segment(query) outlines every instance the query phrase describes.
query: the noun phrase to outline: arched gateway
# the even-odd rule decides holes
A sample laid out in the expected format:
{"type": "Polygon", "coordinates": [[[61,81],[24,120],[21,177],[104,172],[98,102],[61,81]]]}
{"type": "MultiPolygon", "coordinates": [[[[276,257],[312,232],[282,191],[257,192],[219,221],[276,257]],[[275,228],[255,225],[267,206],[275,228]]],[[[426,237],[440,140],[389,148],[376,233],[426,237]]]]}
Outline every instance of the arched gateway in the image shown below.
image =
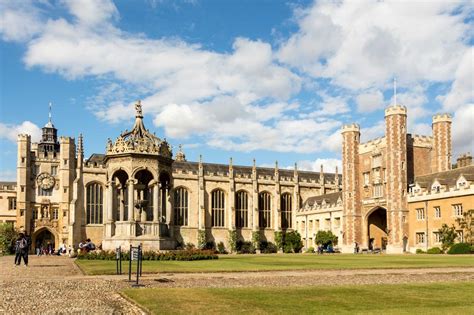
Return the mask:
{"type": "Polygon", "coordinates": [[[145,250],[173,249],[175,245],[172,236],[168,234],[171,214],[170,199],[170,190],[172,185],[169,179],[164,180],[164,174],[172,174],[172,153],[169,144],[149,132],[144,126],[141,105],[139,100],[135,106],[136,112],[136,119],[132,130],[123,132],[114,143],[109,139],[105,159],[108,183],[106,193],[105,237],[103,243],[103,249],[113,249],[118,246],[127,247],[131,244],[135,246],[141,243],[145,250]]]}
{"type": "Polygon", "coordinates": [[[385,250],[387,245],[387,213],[386,209],[381,207],[377,207],[370,212],[367,217],[367,233],[368,231],[367,239],[368,241],[367,246],[369,249],[380,249],[385,250]]]}

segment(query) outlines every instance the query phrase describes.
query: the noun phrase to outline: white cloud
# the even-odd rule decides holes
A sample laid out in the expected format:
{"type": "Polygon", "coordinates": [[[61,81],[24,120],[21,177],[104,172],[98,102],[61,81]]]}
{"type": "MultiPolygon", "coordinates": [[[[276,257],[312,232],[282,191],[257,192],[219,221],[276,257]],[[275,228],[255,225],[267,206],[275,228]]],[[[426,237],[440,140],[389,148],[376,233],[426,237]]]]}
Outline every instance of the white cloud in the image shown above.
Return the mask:
{"type": "Polygon", "coordinates": [[[342,161],[338,159],[333,159],[329,158],[327,159],[318,159],[310,161],[311,160],[305,160],[299,161],[297,162],[298,168],[299,170],[319,172],[321,168],[321,165],[323,165],[323,170],[324,172],[335,173],[336,165],[338,169],[338,173],[341,174],[342,172],[342,161]]]}
{"type": "Polygon", "coordinates": [[[386,107],[386,105],[384,102],[384,98],[382,92],[379,90],[372,90],[374,91],[369,91],[359,95],[356,98],[357,105],[357,109],[359,112],[366,113],[372,112],[376,110],[382,109],[386,107]]]}
{"type": "Polygon", "coordinates": [[[24,121],[19,125],[0,123],[0,138],[3,138],[13,142],[17,141],[18,134],[28,134],[32,137],[32,142],[38,142],[40,139],[42,134],[41,130],[38,126],[33,123],[29,121],[24,121]]]}
{"type": "Polygon", "coordinates": [[[99,27],[105,23],[118,18],[119,13],[113,2],[108,0],[63,0],[63,1],[69,10],[72,15],[76,17],[78,23],[92,27],[99,27]]]}
{"type": "Polygon", "coordinates": [[[36,7],[32,1],[16,1],[0,0],[0,33],[3,40],[8,41],[26,41],[31,39],[35,35],[42,31],[42,24],[40,15],[40,11],[37,6],[36,7]]]}
{"type": "Polygon", "coordinates": [[[473,9],[469,1],[459,2],[417,2],[403,3],[396,1],[340,1],[336,2],[317,2],[306,10],[298,10],[296,18],[300,30],[282,44],[278,53],[279,60],[313,76],[329,78],[333,84],[355,90],[381,87],[396,74],[401,86],[408,86],[413,82],[424,80],[446,82],[452,80],[460,58],[468,48],[467,41],[471,28],[464,20],[473,9]]]}
{"type": "Polygon", "coordinates": [[[453,156],[456,157],[461,153],[470,152],[474,152],[474,131],[473,127],[474,117],[474,103],[470,103],[458,109],[455,113],[453,119],[452,126],[453,156]]]}
{"type": "Polygon", "coordinates": [[[451,89],[449,93],[443,97],[440,97],[439,100],[443,101],[444,109],[448,111],[453,111],[469,103],[474,102],[474,48],[471,48],[466,51],[456,71],[455,76],[455,80],[452,85],[451,89]]]}

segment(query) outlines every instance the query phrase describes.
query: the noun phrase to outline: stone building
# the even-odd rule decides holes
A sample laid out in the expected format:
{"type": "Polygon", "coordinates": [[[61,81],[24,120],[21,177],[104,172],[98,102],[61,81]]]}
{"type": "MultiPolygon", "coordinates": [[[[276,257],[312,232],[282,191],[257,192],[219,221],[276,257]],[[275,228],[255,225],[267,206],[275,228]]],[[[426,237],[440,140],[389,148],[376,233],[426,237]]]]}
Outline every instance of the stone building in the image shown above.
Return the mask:
{"type": "Polygon", "coordinates": [[[251,241],[253,232],[258,232],[263,240],[274,241],[275,231],[298,230],[306,247],[315,246],[314,239],[319,230],[331,230],[338,238],[338,245],[343,252],[352,252],[355,243],[366,249],[380,248],[390,254],[436,246],[438,239],[436,233],[443,223],[451,224],[465,211],[474,208],[474,168],[470,154],[461,156],[455,169],[451,169],[451,117],[446,114],[433,116],[433,134],[429,136],[407,134],[407,109],[399,104],[385,109],[385,136],[364,143],[360,143],[360,128],[356,123],[342,127],[342,173],[326,173],[323,168],[318,172],[282,169],[257,167],[255,162],[250,166],[236,166],[230,158],[229,165],[187,161],[182,148],[173,156],[170,144],[147,130],[144,125],[141,105],[139,101],[136,105],[135,123],[130,131],[126,130],[114,140],[107,141],[105,154],[94,154],[84,160],[84,140],[58,136],[50,117],[39,143],[32,143],[29,135],[18,135],[17,183],[0,183],[0,221],[15,221],[16,227],[31,233],[34,243],[53,242],[57,247],[60,242],[76,246],[82,240],[89,238],[106,249],[141,243],[147,249],[173,249],[184,243],[197,244],[200,235],[205,234],[206,241],[228,245],[229,231],[235,231],[241,240],[251,241]]]}
{"type": "Polygon", "coordinates": [[[461,156],[457,164],[461,166],[451,171],[451,117],[447,114],[438,114],[433,117],[432,136],[410,135],[407,131],[407,109],[397,104],[385,109],[385,136],[364,143],[360,143],[360,127],[356,124],[345,125],[342,129],[342,157],[343,171],[342,192],[308,199],[297,214],[297,227],[302,235],[314,236],[319,229],[328,229],[328,217],[342,217],[342,228],[338,229],[329,224],[332,231],[338,234],[343,252],[352,252],[356,242],[361,248],[370,249],[378,248],[390,253],[414,252],[418,248],[426,249],[430,245],[439,245],[439,236],[437,242],[428,240],[432,233],[436,233],[443,223],[452,224],[465,210],[474,209],[474,185],[472,177],[474,167],[470,166],[472,159],[469,154],[461,156]],[[437,183],[444,187],[434,194],[431,187],[437,183]],[[444,215],[440,216],[438,208],[442,208],[444,215]],[[424,215],[415,215],[423,209],[424,215]],[[463,187],[456,184],[460,179],[463,187]]]}
{"type": "Polygon", "coordinates": [[[240,239],[251,240],[253,232],[259,231],[263,240],[274,241],[274,232],[294,228],[296,212],[303,200],[321,194],[341,191],[341,175],[321,172],[309,172],[287,169],[256,167],[255,160],[252,166],[234,166],[231,159],[228,165],[187,161],[184,152],[180,149],[174,157],[169,144],[148,131],[144,126],[141,104],[137,102],[134,126],[120,134],[115,141],[108,140],[105,154],[93,154],[85,161],[82,135],[78,137],[77,146],[74,139],[69,137],[57,137],[57,131],[50,119],[43,129],[43,135],[40,143],[32,143],[29,135],[18,135],[18,153],[16,203],[16,226],[32,235],[33,243],[48,241],[57,245],[62,242],[76,246],[82,240],[88,238],[108,249],[140,243],[147,249],[174,249],[179,244],[192,243],[196,245],[199,231],[205,231],[207,241],[228,243],[229,230],[236,230],[240,239]]]}

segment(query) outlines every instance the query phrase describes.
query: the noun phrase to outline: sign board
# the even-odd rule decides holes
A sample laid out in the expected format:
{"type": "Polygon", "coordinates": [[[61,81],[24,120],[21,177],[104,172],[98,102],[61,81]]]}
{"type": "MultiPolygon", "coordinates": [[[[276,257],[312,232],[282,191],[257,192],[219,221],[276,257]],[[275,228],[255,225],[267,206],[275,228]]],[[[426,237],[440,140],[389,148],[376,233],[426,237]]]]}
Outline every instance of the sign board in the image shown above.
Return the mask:
{"type": "Polygon", "coordinates": [[[137,248],[132,248],[131,256],[131,260],[138,260],[139,254],[139,249],[137,248]]]}

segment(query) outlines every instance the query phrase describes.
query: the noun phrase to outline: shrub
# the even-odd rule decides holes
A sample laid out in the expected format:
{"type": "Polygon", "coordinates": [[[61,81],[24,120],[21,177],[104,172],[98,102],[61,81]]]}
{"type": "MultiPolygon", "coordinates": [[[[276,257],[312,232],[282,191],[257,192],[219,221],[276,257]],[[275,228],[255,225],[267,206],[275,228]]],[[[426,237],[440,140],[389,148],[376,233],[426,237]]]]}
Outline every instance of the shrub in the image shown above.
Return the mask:
{"type": "Polygon", "coordinates": [[[236,252],[237,250],[237,242],[238,238],[237,231],[235,230],[229,230],[228,241],[230,247],[230,251],[232,252],[236,252]]]}
{"type": "Polygon", "coordinates": [[[275,244],[271,242],[261,241],[260,243],[260,247],[261,253],[267,253],[265,254],[272,253],[277,253],[278,250],[276,245],[275,244]]]}
{"type": "Polygon", "coordinates": [[[260,242],[261,240],[260,233],[259,231],[255,231],[253,232],[252,233],[252,243],[255,249],[256,248],[258,251],[260,248],[260,242]]]}
{"type": "Polygon", "coordinates": [[[470,251],[472,252],[470,253],[474,253],[474,245],[471,245],[470,251]]]}
{"type": "Polygon", "coordinates": [[[253,242],[239,241],[238,241],[236,245],[237,253],[242,254],[255,254],[255,248],[252,243],[253,242]]]}
{"type": "Polygon", "coordinates": [[[306,251],[306,253],[315,253],[315,251],[314,247],[309,247],[306,251]]]}
{"type": "Polygon", "coordinates": [[[283,249],[284,243],[284,236],[285,232],[279,231],[277,231],[273,234],[275,234],[275,243],[278,249],[283,249]]]}
{"type": "Polygon", "coordinates": [[[450,228],[447,224],[443,224],[441,228],[437,231],[440,233],[440,242],[441,240],[443,250],[445,251],[453,245],[455,240],[458,237],[453,224],[450,228]]]}
{"type": "Polygon", "coordinates": [[[450,248],[447,253],[450,254],[470,254],[471,250],[471,245],[467,243],[457,243],[453,245],[450,248]]]}
{"type": "Polygon", "coordinates": [[[188,242],[187,244],[186,242],[185,249],[186,250],[192,250],[196,248],[194,244],[190,242],[188,242]]]}
{"type": "Polygon", "coordinates": [[[217,252],[220,254],[227,254],[227,252],[225,246],[223,242],[219,242],[217,245],[217,252]]]}
{"type": "MultiPolygon", "coordinates": [[[[169,260],[184,261],[203,260],[207,260],[218,259],[218,257],[213,251],[205,250],[201,250],[196,249],[192,250],[179,250],[166,252],[150,251],[143,251],[143,260],[157,260],[164,261],[169,260]]],[[[115,260],[115,251],[93,251],[88,253],[82,253],[78,254],[77,259],[94,260],[115,260]]],[[[129,260],[129,252],[122,252],[122,260],[129,260]]]]}
{"type": "Polygon", "coordinates": [[[296,231],[292,231],[287,233],[286,232],[284,239],[284,246],[283,248],[284,252],[290,252],[299,253],[303,247],[303,243],[301,239],[301,235],[296,231]]]}
{"type": "Polygon", "coordinates": [[[419,249],[416,249],[416,254],[422,254],[427,253],[421,249],[417,248],[419,249]]]}
{"type": "Polygon", "coordinates": [[[317,245],[321,245],[325,248],[330,245],[337,245],[338,237],[335,235],[330,231],[318,231],[318,232],[315,237],[315,241],[317,245]]]}
{"type": "Polygon", "coordinates": [[[427,254],[441,254],[443,253],[441,249],[438,247],[435,247],[431,248],[427,250],[427,254]]]}
{"type": "Polygon", "coordinates": [[[201,249],[205,249],[206,243],[206,231],[204,230],[199,230],[198,233],[198,248],[201,249]]]}
{"type": "Polygon", "coordinates": [[[2,253],[6,253],[10,254],[14,253],[14,247],[15,241],[18,237],[18,233],[11,224],[7,223],[0,223],[0,252],[2,253]]]}

